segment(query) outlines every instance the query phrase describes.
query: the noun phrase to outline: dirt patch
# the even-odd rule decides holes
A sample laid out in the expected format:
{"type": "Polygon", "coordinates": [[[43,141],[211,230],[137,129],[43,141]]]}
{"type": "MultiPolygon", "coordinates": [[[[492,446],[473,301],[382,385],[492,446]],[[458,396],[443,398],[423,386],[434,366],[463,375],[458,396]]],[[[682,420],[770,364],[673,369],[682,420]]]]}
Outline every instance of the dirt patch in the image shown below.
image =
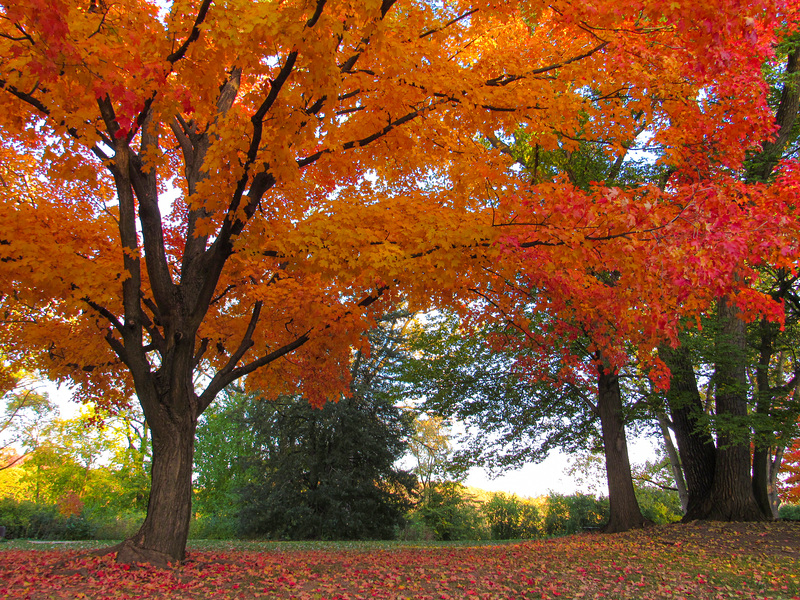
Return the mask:
{"type": "Polygon", "coordinates": [[[650,539],[654,544],[666,546],[679,546],[701,549],[707,554],[715,556],[782,556],[800,558],[800,521],[781,521],[761,523],[737,523],[702,521],[693,521],[649,528],[641,531],[618,534],[622,536],[643,536],[650,539]]]}

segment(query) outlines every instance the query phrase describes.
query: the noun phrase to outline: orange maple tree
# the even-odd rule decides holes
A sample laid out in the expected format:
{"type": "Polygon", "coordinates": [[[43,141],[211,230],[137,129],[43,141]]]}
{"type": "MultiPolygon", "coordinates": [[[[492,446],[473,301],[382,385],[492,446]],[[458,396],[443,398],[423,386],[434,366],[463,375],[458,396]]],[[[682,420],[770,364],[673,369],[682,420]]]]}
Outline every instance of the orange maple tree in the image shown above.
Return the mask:
{"type": "Polygon", "coordinates": [[[547,2],[290,0],[286,2],[99,0],[20,0],[0,6],[0,83],[5,109],[0,116],[2,341],[9,360],[77,384],[79,397],[114,406],[136,393],[153,434],[152,486],[147,516],[139,532],[119,548],[118,559],[163,562],[184,559],[190,512],[193,441],[198,418],[225,386],[244,377],[251,388],[304,394],[316,403],[346,392],[349,356],[370,323],[370,310],[401,295],[417,307],[463,303],[480,290],[498,291],[520,273],[582,313],[608,309],[626,332],[648,349],[675,323],[675,314],[704,308],[707,297],[731,287],[729,258],[784,247],[773,238],[776,195],[740,189],[726,173],[740,162],[750,139],[764,139],[772,127],[757,66],[770,54],[775,20],[789,4],[779,1],[636,1],[547,2]],[[564,179],[524,181],[503,147],[510,136],[523,131],[541,148],[569,148],[583,138],[602,139],[611,156],[620,156],[644,130],[665,148],[676,175],[669,186],[624,190],[599,184],[587,193],[564,179]],[[624,280],[610,292],[592,273],[618,269],[624,280]],[[748,233],[746,243],[712,243],[732,231],[748,233]],[[658,315],[641,328],[641,314],[658,315]]]}
{"type": "Polygon", "coordinates": [[[780,491],[779,493],[782,501],[796,504],[800,504],[800,441],[794,440],[793,445],[784,453],[781,466],[781,470],[783,477],[779,484],[780,491]]]}

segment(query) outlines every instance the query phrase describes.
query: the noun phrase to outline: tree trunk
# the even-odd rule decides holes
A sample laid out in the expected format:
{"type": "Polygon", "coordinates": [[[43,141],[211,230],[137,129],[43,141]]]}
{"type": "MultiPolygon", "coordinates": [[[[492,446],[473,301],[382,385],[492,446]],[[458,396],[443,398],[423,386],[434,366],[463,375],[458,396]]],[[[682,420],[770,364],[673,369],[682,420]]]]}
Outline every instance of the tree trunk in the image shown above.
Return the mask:
{"type": "Polygon", "coordinates": [[[635,494],[632,478],[623,418],[621,394],[618,377],[603,366],[599,366],[598,391],[598,409],[602,430],[609,495],[610,514],[609,521],[604,530],[607,534],[643,527],[650,523],[642,515],[635,494]]]}
{"type": "MultiPolygon", "coordinates": [[[[777,334],[776,326],[762,319],[759,328],[760,343],[758,364],[756,366],[756,400],[753,443],[752,488],[755,500],[765,518],[770,519],[777,518],[777,506],[773,507],[773,502],[770,496],[772,463],[773,452],[771,446],[775,440],[775,425],[771,423],[771,414],[775,395],[769,381],[769,371],[774,353],[774,340],[777,334]]],[[[782,384],[782,368],[776,374],[778,386],[782,384]]]]}
{"type": "Polygon", "coordinates": [[[682,512],[686,513],[688,504],[688,492],[679,456],[672,439],[670,432],[669,420],[665,414],[659,411],[658,416],[659,424],[664,442],[664,447],[667,454],[673,476],[681,505],[682,512]]]}
{"type": "Polygon", "coordinates": [[[780,468],[785,447],[777,447],[769,462],[768,484],[767,488],[772,517],[774,519],[779,519],[780,498],[778,492],[777,478],[780,468]]]}
{"type": "Polygon", "coordinates": [[[755,501],[765,518],[772,519],[773,517],[770,497],[768,488],[769,484],[769,464],[771,461],[771,453],[768,449],[757,446],[753,452],[752,479],[752,490],[755,501]]]}
{"type": "Polygon", "coordinates": [[[201,412],[193,384],[192,337],[186,336],[177,343],[157,372],[140,372],[140,376],[135,380],[137,395],[142,406],[151,436],[152,449],[151,486],[146,517],[139,531],[120,546],[117,561],[122,563],[143,562],[162,566],[184,560],[191,513],[193,460],[197,420],[201,412]]]}
{"type": "Polygon", "coordinates": [[[783,456],[784,448],[779,447],[774,449],[767,449],[755,448],[753,455],[753,491],[754,497],[765,518],[771,520],[780,518],[778,513],[780,502],[777,485],[777,476],[783,456]]]}
{"type": "Polygon", "coordinates": [[[117,558],[120,563],[143,562],[164,566],[169,563],[184,561],[190,523],[193,458],[196,427],[196,420],[190,420],[180,427],[170,427],[172,435],[158,435],[153,432],[153,452],[151,472],[151,487],[146,518],[138,532],[121,546],[117,558]]]}
{"type": "Polygon", "coordinates": [[[703,519],[724,521],[760,521],[765,519],[754,498],[752,488],[749,426],[746,422],[747,414],[747,398],[745,326],[737,311],[726,296],[719,301],[717,335],[715,345],[716,363],[715,367],[717,431],[717,448],[714,481],[710,495],[703,509],[703,519]]]}
{"type": "Polygon", "coordinates": [[[700,418],[704,414],[702,402],[689,350],[685,345],[675,349],[664,347],[659,348],[659,355],[671,371],[670,389],[667,394],[667,400],[687,488],[687,504],[683,521],[690,521],[702,517],[702,508],[710,495],[713,483],[716,457],[716,452],[713,439],[709,431],[700,422],[700,418]]]}

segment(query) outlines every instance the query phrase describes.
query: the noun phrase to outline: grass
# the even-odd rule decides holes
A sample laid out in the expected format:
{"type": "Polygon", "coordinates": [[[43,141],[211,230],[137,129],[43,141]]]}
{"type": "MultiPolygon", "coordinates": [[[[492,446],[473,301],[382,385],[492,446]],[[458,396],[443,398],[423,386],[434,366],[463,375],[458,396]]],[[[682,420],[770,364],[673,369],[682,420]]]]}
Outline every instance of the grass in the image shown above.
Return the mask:
{"type": "MultiPolygon", "coordinates": [[[[436,548],[498,546],[523,543],[530,540],[491,540],[437,541],[398,541],[394,540],[380,541],[368,540],[326,541],[314,540],[304,541],[250,540],[190,539],[187,544],[187,552],[261,552],[324,551],[334,552],[345,551],[354,551],[367,552],[379,550],[397,550],[407,548],[436,548]]],[[[0,544],[0,553],[4,550],[76,550],[89,551],[98,550],[115,545],[122,540],[102,540],[56,541],[20,539],[16,540],[3,540],[0,544]]]]}

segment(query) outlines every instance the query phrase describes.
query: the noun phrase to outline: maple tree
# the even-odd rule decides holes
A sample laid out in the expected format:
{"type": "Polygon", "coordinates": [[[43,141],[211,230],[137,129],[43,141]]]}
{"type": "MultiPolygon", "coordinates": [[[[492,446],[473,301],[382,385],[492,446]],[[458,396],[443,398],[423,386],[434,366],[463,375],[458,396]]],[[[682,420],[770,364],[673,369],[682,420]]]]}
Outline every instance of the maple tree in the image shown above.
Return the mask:
{"type": "Polygon", "coordinates": [[[380,299],[403,293],[414,308],[458,302],[499,291],[522,272],[535,288],[550,290],[548,311],[568,302],[578,321],[603,308],[606,324],[593,331],[595,346],[614,365],[614,339],[641,345],[644,356],[683,315],[736,286],[732,273],[755,250],[778,265],[788,261],[776,233],[791,235],[784,184],[753,192],[730,177],[750,139],[764,139],[773,128],[757,66],[771,51],[775,18],[795,10],[781,0],[691,2],[537,2],[292,1],[284,3],[204,0],[148,1],[22,0],[0,6],[0,84],[6,109],[0,117],[0,169],[3,219],[0,223],[1,339],[10,361],[78,385],[77,396],[110,408],[137,394],[154,444],[148,515],[139,532],[119,548],[118,560],[171,561],[184,559],[190,512],[193,441],[198,418],[225,386],[245,377],[248,388],[303,395],[318,404],[347,390],[350,347],[360,347],[380,299]],[[665,149],[674,178],[666,190],[649,185],[624,190],[599,184],[586,191],[563,179],[523,181],[500,144],[485,143],[523,130],[536,148],[571,147],[582,137],[602,139],[611,155],[629,146],[645,126],[665,149]],[[616,287],[600,284],[596,272],[622,272],[616,287]],[[658,230],[676,243],[651,244],[658,230]]]}
{"type": "MultiPolygon", "coordinates": [[[[641,523],[631,484],[622,423],[618,371],[626,362],[626,351],[631,344],[637,349],[640,366],[649,367],[655,383],[663,373],[661,359],[653,360],[651,326],[678,332],[675,320],[716,303],[719,308],[720,333],[717,338],[716,366],[717,412],[720,421],[743,419],[747,406],[742,355],[745,321],[760,315],[765,322],[781,320],[780,305],[748,285],[760,277],[753,265],[768,264],[772,258],[765,248],[783,248],[784,260],[794,244],[782,227],[791,220],[791,206],[783,205],[770,217],[768,204],[752,212],[722,203],[712,207],[692,206],[699,210],[692,217],[715,231],[703,244],[704,258],[686,255],[684,265],[674,264],[666,270],[703,264],[701,277],[713,272],[718,279],[690,282],[700,271],[678,276],[692,288],[683,294],[672,288],[658,288],[667,263],[662,253],[697,244],[698,236],[670,222],[648,239],[620,230],[613,234],[613,205],[597,215],[584,211],[586,227],[597,223],[596,234],[622,238],[627,252],[640,251],[646,258],[629,261],[623,252],[609,252],[612,244],[591,248],[581,271],[583,289],[577,299],[573,288],[555,286],[554,278],[521,267],[524,276],[506,277],[504,294],[489,289],[484,296],[501,320],[520,313],[508,299],[513,298],[530,314],[548,313],[563,323],[542,328],[533,317],[516,324],[536,352],[546,355],[556,336],[573,341],[587,335],[591,339],[584,350],[594,355],[590,365],[572,364],[561,371],[577,370],[577,380],[595,378],[598,383],[598,410],[603,427],[611,502],[611,529],[626,529],[641,523]],[[729,229],[741,217],[766,225],[772,232],[766,236],[755,232],[743,221],[729,229]],[[735,236],[735,243],[715,237],[724,231],[735,236]],[[592,301],[587,301],[586,289],[592,288],[592,301]],[[631,319],[630,314],[641,313],[641,320],[631,319]],[[711,260],[718,266],[706,272],[711,260]],[[653,303],[661,309],[653,315],[653,303]]],[[[757,204],[756,197],[775,192],[753,184],[769,177],[778,166],[797,112],[796,48],[790,47],[783,91],[775,118],[777,131],[768,133],[754,159],[750,160],[741,181],[735,176],[719,176],[727,158],[718,154],[714,143],[699,155],[684,146],[685,140],[667,143],[660,162],[666,168],[653,194],[676,201],[675,191],[685,184],[711,184],[720,201],[734,189],[757,204]],[[688,170],[670,153],[679,150],[691,155],[692,167],[688,170]]],[[[716,474],[710,478],[702,515],[716,519],[754,519],[762,517],[751,489],[766,489],[766,478],[761,469],[751,483],[748,440],[724,425],[716,430],[718,442],[714,455],[716,474]]],[[[517,145],[492,141],[524,168],[535,184],[547,183],[562,170],[573,184],[572,194],[579,190],[591,196],[594,206],[602,202],[609,189],[584,175],[596,171],[597,160],[572,160],[581,150],[574,145],[558,163],[540,160],[547,153],[539,148],[521,152],[517,145]]],[[[787,163],[773,184],[791,197],[795,195],[791,163],[787,163]]],[[[611,189],[615,194],[633,191],[641,202],[646,185],[623,185],[611,189]]],[[[631,143],[624,144],[607,175],[613,181],[631,143]]],[[[527,368],[536,378],[547,372],[548,364],[543,360],[527,368]]],[[[582,133],[582,142],[605,143],[601,133],[582,133]]],[[[531,220],[541,225],[553,223],[553,216],[536,212],[531,220]]],[[[572,285],[575,281],[576,267],[564,267],[572,285]]],[[[517,248],[525,245],[516,237],[509,242],[517,248]]],[[[791,262],[780,261],[780,268],[793,268],[791,262]]],[[[683,212],[683,200],[671,208],[683,212]]],[[[662,344],[665,356],[672,349],[662,344]]],[[[673,370],[680,370],[680,364],[673,362],[673,370]]]]}
{"type": "MultiPolygon", "coordinates": [[[[743,318],[732,297],[728,294],[720,299],[711,321],[714,332],[713,373],[715,406],[714,427],[717,437],[716,442],[704,424],[705,417],[690,350],[685,346],[676,350],[662,346],[659,351],[672,373],[668,402],[687,480],[689,500],[685,519],[746,519],[773,518],[775,509],[772,488],[776,470],[776,457],[770,456],[770,446],[775,447],[779,464],[781,439],[792,414],[791,402],[782,401],[797,384],[797,375],[784,379],[782,358],[771,376],[771,364],[778,353],[779,332],[785,327],[762,317],[754,327],[755,378],[753,415],[747,416],[749,391],[746,379],[748,360],[745,320],[753,320],[753,314],[743,318]],[[750,429],[755,431],[751,474],[750,429]]],[[[763,141],[760,148],[749,156],[741,176],[748,183],[781,184],[779,161],[792,153],[791,142],[796,139],[800,93],[798,89],[798,49],[796,35],[783,40],[784,51],[777,67],[768,65],[781,74],[773,87],[776,133],[763,141]]],[[[786,319],[795,320],[796,304],[794,297],[794,267],[787,265],[775,267],[755,256],[752,263],[761,264],[759,271],[750,277],[751,285],[765,290],[776,306],[786,307],[786,319]]]]}

